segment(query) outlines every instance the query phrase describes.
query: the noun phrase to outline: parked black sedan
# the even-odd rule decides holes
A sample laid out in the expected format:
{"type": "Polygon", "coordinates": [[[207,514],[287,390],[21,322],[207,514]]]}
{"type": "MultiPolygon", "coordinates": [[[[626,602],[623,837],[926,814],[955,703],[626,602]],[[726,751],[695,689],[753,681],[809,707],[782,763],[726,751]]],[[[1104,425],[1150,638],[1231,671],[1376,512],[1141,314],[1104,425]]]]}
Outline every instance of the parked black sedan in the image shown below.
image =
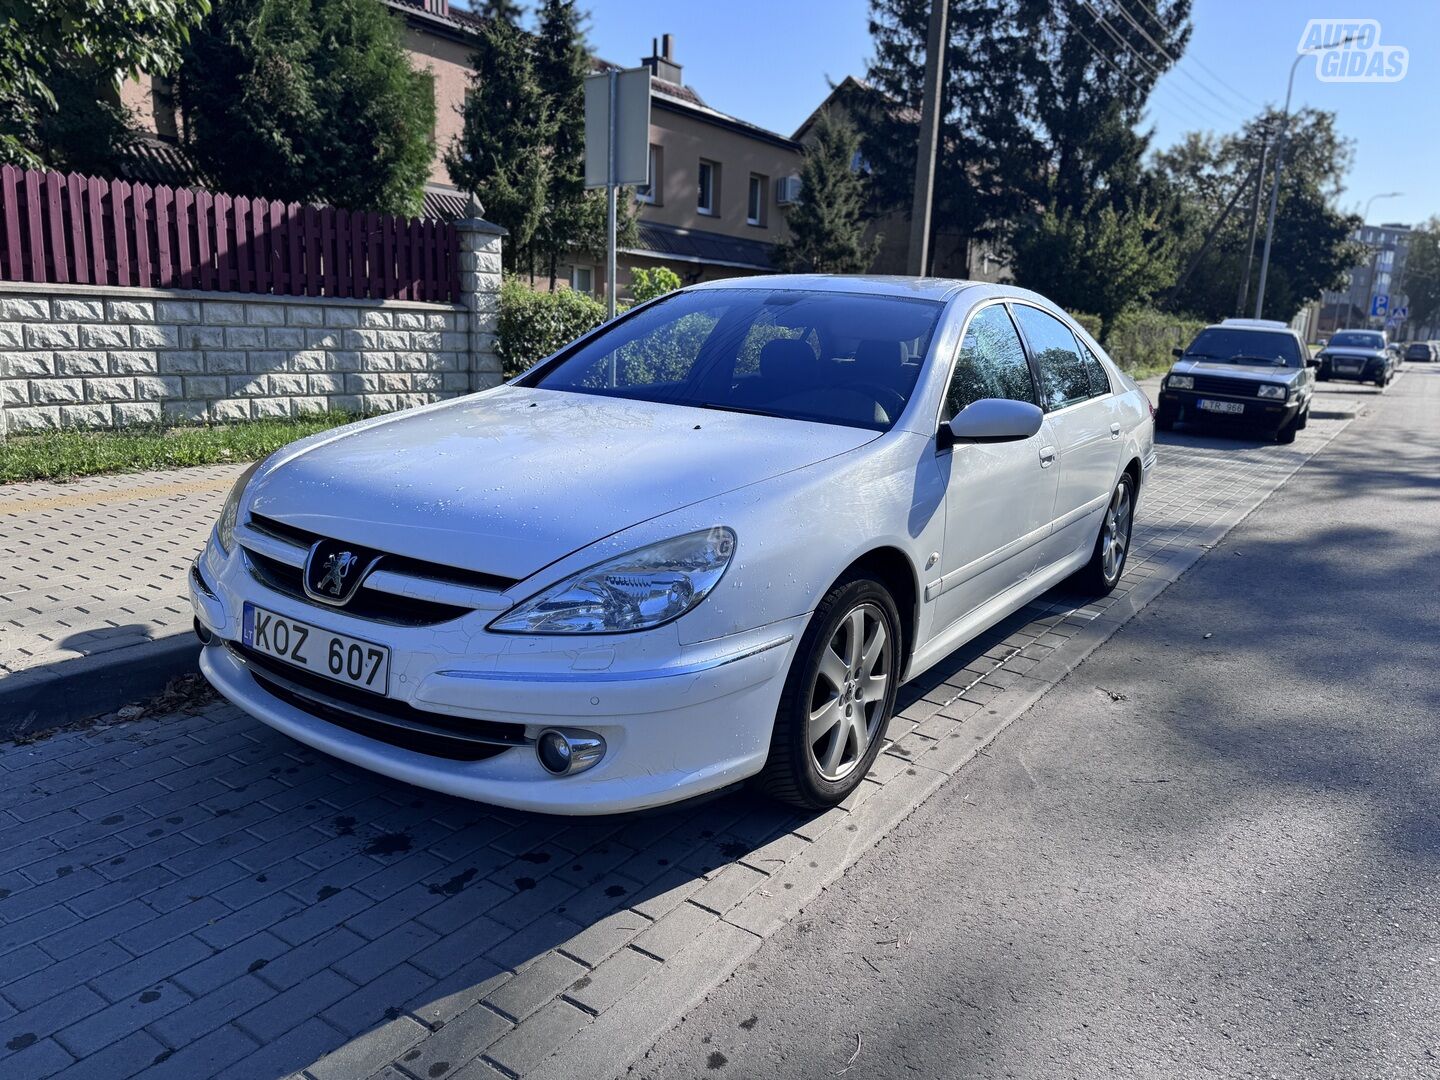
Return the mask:
{"type": "Polygon", "coordinates": [[[1314,382],[1308,350],[1297,333],[1282,321],[1229,319],[1203,329],[1186,349],[1174,349],[1177,361],[1163,381],[1155,420],[1158,430],[1171,430],[1176,422],[1213,422],[1264,430],[1282,443],[1290,443],[1307,424],[1314,382]]]}
{"type": "Polygon", "coordinates": [[[1335,333],[1317,357],[1318,365],[1317,375],[1320,381],[1342,379],[1373,383],[1382,388],[1392,380],[1399,366],[1399,359],[1388,351],[1386,336],[1383,332],[1367,330],[1343,330],[1335,333]]]}

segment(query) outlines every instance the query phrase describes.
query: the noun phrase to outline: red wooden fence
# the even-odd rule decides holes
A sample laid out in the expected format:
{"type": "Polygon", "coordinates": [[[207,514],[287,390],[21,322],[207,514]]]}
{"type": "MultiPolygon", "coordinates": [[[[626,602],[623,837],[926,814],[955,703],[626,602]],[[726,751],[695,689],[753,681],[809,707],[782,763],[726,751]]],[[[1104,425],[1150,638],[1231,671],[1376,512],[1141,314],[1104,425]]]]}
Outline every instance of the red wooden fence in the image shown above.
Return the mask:
{"type": "Polygon", "coordinates": [[[0,281],[148,287],[301,296],[326,296],[456,302],[459,298],[458,235],[452,223],[274,201],[19,168],[0,166],[0,281]]]}

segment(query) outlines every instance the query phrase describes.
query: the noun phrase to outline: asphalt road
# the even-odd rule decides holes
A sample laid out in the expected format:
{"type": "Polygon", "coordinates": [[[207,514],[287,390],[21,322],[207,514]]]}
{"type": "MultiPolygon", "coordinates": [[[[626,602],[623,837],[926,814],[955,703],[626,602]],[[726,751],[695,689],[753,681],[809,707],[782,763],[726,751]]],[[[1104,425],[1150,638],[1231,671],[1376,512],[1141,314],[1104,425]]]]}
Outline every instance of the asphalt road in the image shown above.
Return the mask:
{"type": "Polygon", "coordinates": [[[1198,564],[1007,731],[990,751],[914,814],[656,1044],[631,1072],[640,1077],[1212,1077],[1440,1077],[1440,668],[1440,366],[1415,365],[1353,425],[1198,564]]]}

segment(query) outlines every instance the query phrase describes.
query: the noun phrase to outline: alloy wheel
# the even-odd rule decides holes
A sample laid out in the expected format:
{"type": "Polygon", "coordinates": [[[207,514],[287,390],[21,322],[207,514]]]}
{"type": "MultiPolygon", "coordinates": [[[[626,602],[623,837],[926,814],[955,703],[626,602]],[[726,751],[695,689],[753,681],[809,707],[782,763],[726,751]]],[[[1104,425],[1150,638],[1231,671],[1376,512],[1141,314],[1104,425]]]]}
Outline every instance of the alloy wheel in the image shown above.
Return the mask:
{"type": "Polygon", "coordinates": [[[1123,483],[1117,487],[1107,512],[1101,538],[1102,568],[1107,583],[1115,581],[1122,571],[1131,535],[1133,508],[1129,484],[1123,483]]]}
{"type": "Polygon", "coordinates": [[[817,772],[827,781],[836,782],[848,776],[864,758],[883,721],[888,685],[893,673],[894,646],[885,616],[877,605],[868,601],[853,608],[839,623],[823,650],[808,697],[807,746],[817,772]]]}

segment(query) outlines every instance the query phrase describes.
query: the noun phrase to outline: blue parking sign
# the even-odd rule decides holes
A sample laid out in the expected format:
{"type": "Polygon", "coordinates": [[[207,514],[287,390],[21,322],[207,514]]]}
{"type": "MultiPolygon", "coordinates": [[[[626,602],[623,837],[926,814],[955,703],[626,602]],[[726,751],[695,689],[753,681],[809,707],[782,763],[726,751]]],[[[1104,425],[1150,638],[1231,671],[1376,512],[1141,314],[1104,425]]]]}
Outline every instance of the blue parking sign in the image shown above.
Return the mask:
{"type": "Polygon", "coordinates": [[[1388,313],[1389,307],[1389,298],[1388,294],[1376,294],[1372,299],[1372,305],[1370,315],[1373,317],[1379,317],[1384,316],[1388,313]]]}

